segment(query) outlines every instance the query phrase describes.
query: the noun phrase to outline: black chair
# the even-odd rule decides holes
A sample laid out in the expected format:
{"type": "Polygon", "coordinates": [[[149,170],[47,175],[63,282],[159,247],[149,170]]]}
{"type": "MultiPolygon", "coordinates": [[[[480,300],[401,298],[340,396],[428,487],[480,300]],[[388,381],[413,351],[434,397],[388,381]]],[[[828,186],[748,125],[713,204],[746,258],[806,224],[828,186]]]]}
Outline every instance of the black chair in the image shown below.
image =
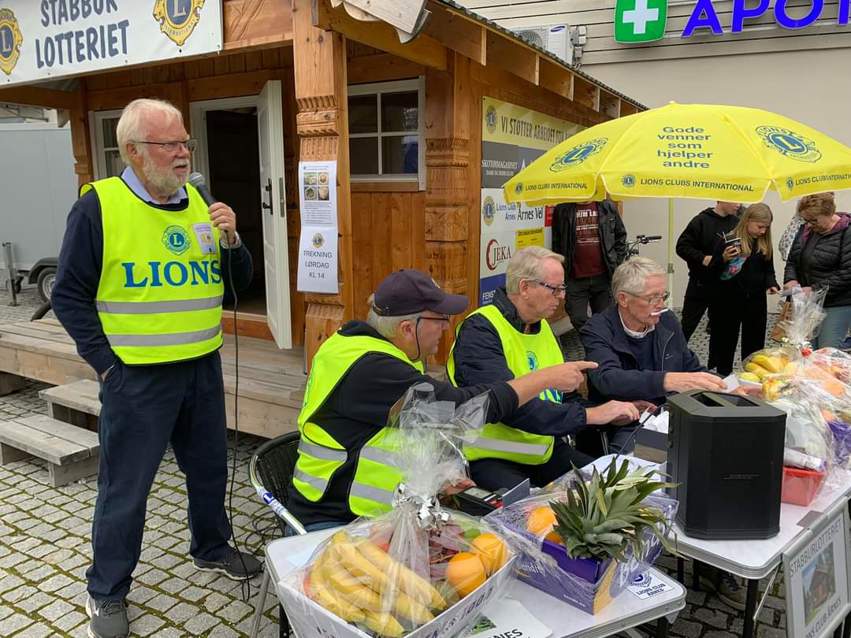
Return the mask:
{"type": "MultiPolygon", "coordinates": [[[[300,521],[287,510],[287,490],[292,478],[298,456],[299,432],[291,432],[266,442],[257,449],[252,456],[249,467],[249,479],[256,492],[269,506],[275,514],[277,523],[283,535],[303,534],[307,533],[300,521]]],[[[264,573],[251,630],[250,637],[256,638],[270,582],[270,573],[267,567],[264,573]]],[[[289,623],[283,607],[279,604],[279,637],[284,638],[289,636],[289,623]]]]}

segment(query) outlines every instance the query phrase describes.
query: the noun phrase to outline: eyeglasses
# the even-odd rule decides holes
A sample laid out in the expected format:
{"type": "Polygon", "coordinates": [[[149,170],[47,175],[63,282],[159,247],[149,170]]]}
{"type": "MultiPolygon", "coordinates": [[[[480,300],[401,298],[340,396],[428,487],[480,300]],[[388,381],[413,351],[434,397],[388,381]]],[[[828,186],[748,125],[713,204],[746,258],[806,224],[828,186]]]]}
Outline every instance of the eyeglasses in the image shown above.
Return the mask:
{"type": "Polygon", "coordinates": [[[566,285],[563,284],[559,285],[552,285],[542,281],[534,280],[529,280],[535,284],[541,286],[547,289],[551,292],[553,296],[566,296],[566,285]]]}
{"type": "Polygon", "coordinates": [[[671,294],[667,291],[663,292],[665,293],[646,296],[638,295],[634,293],[628,292],[627,293],[634,297],[641,299],[647,302],[652,305],[657,305],[666,302],[669,298],[671,294]]]}
{"type": "Polygon", "coordinates": [[[164,150],[169,153],[175,153],[184,148],[190,152],[193,152],[197,146],[197,140],[193,139],[189,139],[185,141],[170,141],[166,142],[144,141],[134,141],[135,144],[143,144],[160,146],[164,150]]]}

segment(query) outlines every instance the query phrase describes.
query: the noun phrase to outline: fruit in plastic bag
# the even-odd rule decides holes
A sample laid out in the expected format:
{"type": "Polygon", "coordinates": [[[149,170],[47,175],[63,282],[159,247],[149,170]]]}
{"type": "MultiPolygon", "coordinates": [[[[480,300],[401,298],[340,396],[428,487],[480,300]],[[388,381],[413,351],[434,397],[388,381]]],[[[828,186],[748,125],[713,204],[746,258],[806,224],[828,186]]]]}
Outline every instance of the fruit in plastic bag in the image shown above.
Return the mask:
{"type": "Polygon", "coordinates": [[[485,568],[487,576],[491,576],[501,568],[506,562],[508,555],[506,544],[499,537],[488,531],[477,536],[472,542],[473,551],[478,555],[485,568]]]}
{"type": "Polygon", "coordinates": [[[487,578],[487,571],[479,555],[471,552],[460,552],[451,558],[446,568],[446,579],[458,592],[461,597],[466,596],[484,583],[487,578]]]}

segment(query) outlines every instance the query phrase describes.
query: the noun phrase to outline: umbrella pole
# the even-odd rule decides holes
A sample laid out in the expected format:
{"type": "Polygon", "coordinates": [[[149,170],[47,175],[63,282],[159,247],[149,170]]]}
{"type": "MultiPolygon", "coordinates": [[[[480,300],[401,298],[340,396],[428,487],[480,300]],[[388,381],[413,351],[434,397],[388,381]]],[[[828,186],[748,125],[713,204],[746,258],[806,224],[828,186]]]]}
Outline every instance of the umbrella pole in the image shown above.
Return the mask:
{"type": "Polygon", "coordinates": [[[670,299],[674,300],[674,267],[673,260],[675,251],[674,242],[674,203],[673,198],[668,198],[668,245],[667,256],[668,260],[667,267],[667,285],[670,299]]]}

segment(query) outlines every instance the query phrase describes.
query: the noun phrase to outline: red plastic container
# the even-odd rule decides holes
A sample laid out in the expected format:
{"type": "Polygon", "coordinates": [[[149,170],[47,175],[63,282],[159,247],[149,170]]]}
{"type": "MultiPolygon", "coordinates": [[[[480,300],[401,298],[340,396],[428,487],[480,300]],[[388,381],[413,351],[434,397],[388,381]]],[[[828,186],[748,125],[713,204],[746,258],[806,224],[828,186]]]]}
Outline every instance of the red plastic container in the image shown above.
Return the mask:
{"type": "Polygon", "coordinates": [[[781,501],[792,504],[804,506],[809,505],[815,497],[825,477],[825,472],[790,467],[784,466],[782,486],[781,501]]]}

